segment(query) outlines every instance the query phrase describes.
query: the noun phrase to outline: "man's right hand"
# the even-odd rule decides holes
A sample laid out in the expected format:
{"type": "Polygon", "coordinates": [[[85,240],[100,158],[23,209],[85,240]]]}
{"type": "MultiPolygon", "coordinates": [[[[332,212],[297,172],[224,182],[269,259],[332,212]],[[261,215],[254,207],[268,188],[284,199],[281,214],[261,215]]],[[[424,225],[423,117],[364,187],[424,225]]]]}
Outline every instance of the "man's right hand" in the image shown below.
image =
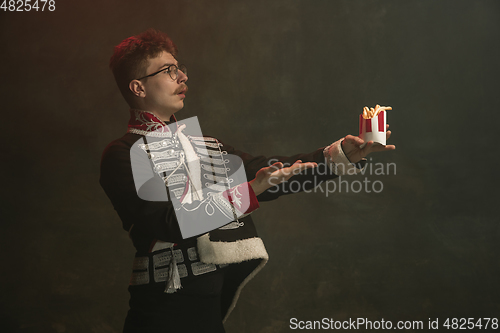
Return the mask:
{"type": "Polygon", "coordinates": [[[289,167],[284,168],[283,162],[277,162],[270,166],[262,168],[256,173],[256,177],[252,180],[249,183],[256,195],[261,194],[269,188],[279,184],[289,179],[293,176],[298,174],[304,170],[311,168],[317,167],[317,162],[307,162],[303,164],[301,160],[297,160],[294,164],[289,167]]]}

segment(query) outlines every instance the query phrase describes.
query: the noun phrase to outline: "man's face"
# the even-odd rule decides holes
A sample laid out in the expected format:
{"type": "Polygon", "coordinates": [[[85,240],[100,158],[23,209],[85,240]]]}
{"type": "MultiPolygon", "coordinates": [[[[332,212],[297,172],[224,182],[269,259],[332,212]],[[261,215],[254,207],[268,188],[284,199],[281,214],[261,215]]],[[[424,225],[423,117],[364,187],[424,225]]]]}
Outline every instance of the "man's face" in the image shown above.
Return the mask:
{"type": "MultiPolygon", "coordinates": [[[[146,94],[144,101],[149,111],[157,112],[160,115],[168,117],[183,108],[185,95],[187,88],[186,82],[188,78],[182,71],[178,70],[177,79],[173,80],[167,71],[161,72],[153,76],[142,80],[146,94]]],[[[169,52],[164,52],[159,56],[149,60],[149,64],[146,73],[148,75],[166,68],[172,64],[179,65],[176,59],[169,52]]]]}

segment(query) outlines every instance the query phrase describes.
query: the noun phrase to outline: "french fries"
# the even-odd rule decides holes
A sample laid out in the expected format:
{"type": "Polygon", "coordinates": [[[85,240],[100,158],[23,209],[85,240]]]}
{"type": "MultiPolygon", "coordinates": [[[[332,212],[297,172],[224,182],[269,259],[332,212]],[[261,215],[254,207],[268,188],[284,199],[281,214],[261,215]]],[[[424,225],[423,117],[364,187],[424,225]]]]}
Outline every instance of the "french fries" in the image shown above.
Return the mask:
{"type": "Polygon", "coordinates": [[[377,104],[375,108],[369,108],[365,106],[363,109],[363,113],[362,115],[364,119],[370,119],[376,117],[381,111],[392,110],[392,107],[388,106],[386,107],[378,105],[377,104]]]}

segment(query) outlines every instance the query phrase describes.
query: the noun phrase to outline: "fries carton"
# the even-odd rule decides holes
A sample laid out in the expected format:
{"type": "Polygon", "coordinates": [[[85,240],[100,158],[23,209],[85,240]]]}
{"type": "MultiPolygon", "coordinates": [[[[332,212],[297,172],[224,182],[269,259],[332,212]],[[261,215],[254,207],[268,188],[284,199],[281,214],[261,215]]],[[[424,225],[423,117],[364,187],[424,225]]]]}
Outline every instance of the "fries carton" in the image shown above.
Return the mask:
{"type": "Polygon", "coordinates": [[[369,141],[373,141],[382,145],[386,145],[386,111],[380,111],[378,115],[372,118],[365,119],[362,114],[359,117],[359,137],[365,141],[365,145],[369,141]]]}

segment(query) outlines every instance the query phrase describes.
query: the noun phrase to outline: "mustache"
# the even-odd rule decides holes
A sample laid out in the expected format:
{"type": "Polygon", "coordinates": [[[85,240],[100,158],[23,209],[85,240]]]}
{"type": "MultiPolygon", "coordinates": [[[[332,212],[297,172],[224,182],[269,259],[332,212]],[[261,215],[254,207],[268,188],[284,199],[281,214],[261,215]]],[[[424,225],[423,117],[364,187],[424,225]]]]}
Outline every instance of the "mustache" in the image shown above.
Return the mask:
{"type": "Polygon", "coordinates": [[[175,94],[178,94],[184,91],[185,94],[188,90],[188,86],[186,84],[182,84],[180,87],[175,90],[175,94]]]}

